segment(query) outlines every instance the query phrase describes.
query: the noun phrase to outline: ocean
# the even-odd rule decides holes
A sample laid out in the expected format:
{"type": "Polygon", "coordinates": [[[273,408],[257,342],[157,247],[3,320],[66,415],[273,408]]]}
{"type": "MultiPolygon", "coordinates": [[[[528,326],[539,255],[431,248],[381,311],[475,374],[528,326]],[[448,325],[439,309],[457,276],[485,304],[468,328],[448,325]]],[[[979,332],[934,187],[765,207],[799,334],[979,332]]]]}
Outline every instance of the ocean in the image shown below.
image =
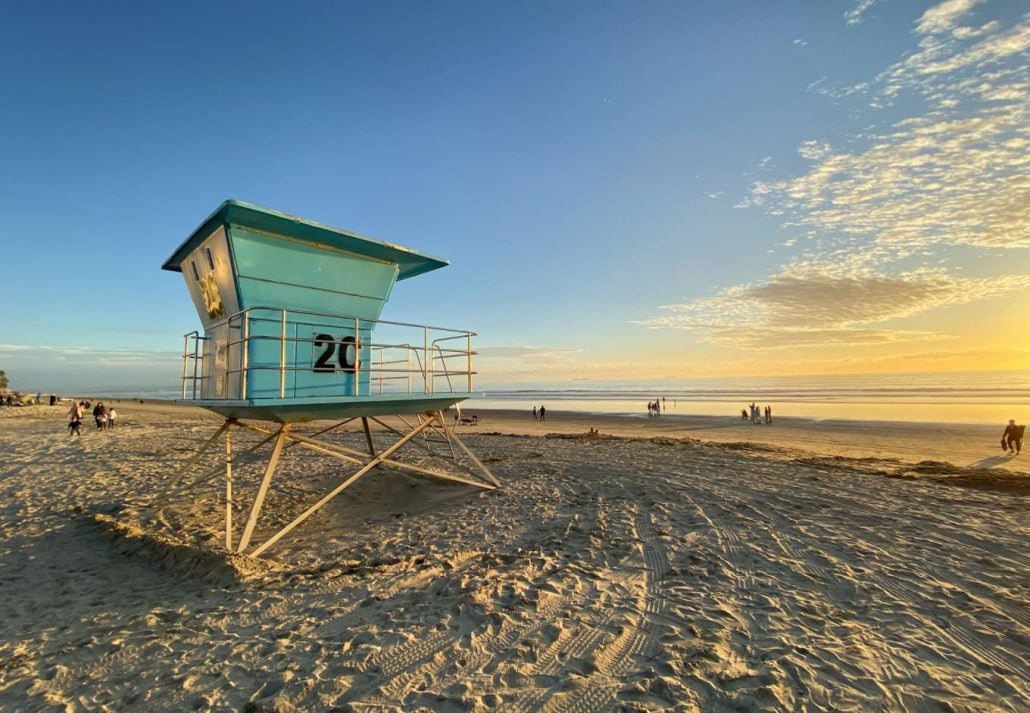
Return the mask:
{"type": "Polygon", "coordinates": [[[485,396],[463,403],[463,410],[484,409],[530,409],[543,405],[552,413],[565,411],[638,415],[647,418],[647,403],[662,398],[667,415],[737,416],[750,402],[772,407],[774,417],[798,417],[822,420],[830,419],[1002,424],[1014,417],[1020,424],[1030,420],[1030,370],[1011,371],[898,374],[751,377],[609,382],[574,382],[476,388],[485,396]]]}
{"type": "MultiPolygon", "coordinates": [[[[795,417],[825,420],[829,419],[1004,424],[1012,417],[1022,424],[1030,420],[1030,370],[1011,371],[898,374],[753,377],[680,379],[637,381],[584,381],[483,385],[486,376],[481,375],[474,390],[484,396],[463,402],[462,410],[495,409],[531,410],[542,405],[555,415],[562,411],[584,413],[602,413],[647,416],[647,402],[663,398],[667,415],[739,416],[741,409],[752,402],[772,408],[774,417],[795,417]]],[[[141,387],[78,393],[112,399],[140,398],[173,400],[180,397],[178,389],[141,387]]]]}

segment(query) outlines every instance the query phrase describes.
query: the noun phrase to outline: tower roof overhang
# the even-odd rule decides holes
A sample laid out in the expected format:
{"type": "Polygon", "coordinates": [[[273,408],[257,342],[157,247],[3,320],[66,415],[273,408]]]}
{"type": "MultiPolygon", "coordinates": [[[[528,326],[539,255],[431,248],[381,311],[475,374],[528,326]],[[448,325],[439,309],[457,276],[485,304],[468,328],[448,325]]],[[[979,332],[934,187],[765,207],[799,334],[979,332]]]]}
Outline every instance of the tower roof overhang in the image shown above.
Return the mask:
{"type": "Polygon", "coordinates": [[[166,270],[182,272],[182,263],[193,250],[221,225],[237,226],[279,237],[283,239],[346,252],[382,262],[395,263],[398,267],[398,280],[414,277],[448,265],[448,261],[396,245],[338,228],[235,200],[226,200],[174,251],[161,267],[166,270]]]}

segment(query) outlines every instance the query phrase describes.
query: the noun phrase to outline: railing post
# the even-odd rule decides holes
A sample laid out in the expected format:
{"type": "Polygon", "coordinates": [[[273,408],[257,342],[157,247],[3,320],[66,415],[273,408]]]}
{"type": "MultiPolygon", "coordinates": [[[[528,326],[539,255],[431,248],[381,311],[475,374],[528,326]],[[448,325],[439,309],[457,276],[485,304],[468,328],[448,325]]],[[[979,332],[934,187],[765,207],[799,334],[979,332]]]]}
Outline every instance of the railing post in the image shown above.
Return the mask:
{"type": "Polygon", "coordinates": [[[280,352],[280,374],[279,399],[285,398],[286,351],[287,329],[287,311],[285,308],[281,310],[281,329],[280,352]]]}
{"type": "Polygon", "coordinates": [[[185,334],[184,339],[183,366],[181,384],[182,398],[185,399],[187,387],[186,388],[188,370],[189,340],[190,334],[185,334]]]}
{"type": "Polygon", "coordinates": [[[360,318],[354,318],[354,346],[355,350],[354,365],[354,373],[353,396],[360,396],[359,384],[360,382],[361,361],[360,330],[360,318]]]}
{"type": "Polygon", "coordinates": [[[249,311],[243,312],[243,326],[242,333],[243,337],[242,344],[241,367],[242,367],[241,390],[241,399],[248,399],[249,344],[249,311]]]}
{"type": "Polygon", "coordinates": [[[429,342],[428,327],[424,326],[423,368],[424,393],[431,393],[431,375],[432,371],[431,356],[429,349],[429,342]]]}
{"type": "Polygon", "coordinates": [[[467,337],[467,392],[472,393],[472,375],[473,371],[472,358],[472,334],[468,332],[467,337]]]}
{"type": "MultiPolygon", "coordinates": [[[[194,343],[197,345],[194,351],[193,383],[192,390],[192,399],[196,401],[197,379],[198,381],[197,372],[200,360],[197,358],[197,354],[200,350],[200,343],[198,338],[194,343]]],[[[205,352],[206,350],[206,342],[205,344],[205,352]]]]}
{"type": "Polygon", "coordinates": [[[407,355],[407,392],[410,396],[412,388],[412,362],[411,364],[413,349],[410,345],[407,345],[406,351],[407,355]]]}

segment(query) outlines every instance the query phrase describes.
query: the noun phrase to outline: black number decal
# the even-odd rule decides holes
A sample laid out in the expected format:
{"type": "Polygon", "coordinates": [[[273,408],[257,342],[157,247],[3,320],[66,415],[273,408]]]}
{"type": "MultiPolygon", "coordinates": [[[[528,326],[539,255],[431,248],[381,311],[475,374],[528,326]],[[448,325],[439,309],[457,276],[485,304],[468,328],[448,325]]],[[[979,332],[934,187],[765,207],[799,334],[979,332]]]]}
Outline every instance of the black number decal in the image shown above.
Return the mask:
{"type": "Polygon", "coordinates": [[[314,347],[317,348],[321,346],[325,346],[325,351],[319,356],[314,365],[313,371],[318,372],[335,372],[335,367],[328,363],[335,351],[336,345],[335,341],[332,335],[324,334],[319,334],[315,336],[314,347]]]}
{"type": "Polygon", "coordinates": [[[337,367],[331,361],[335,352],[337,356],[336,361],[341,371],[352,374],[357,372],[358,350],[358,344],[354,336],[344,336],[337,342],[331,334],[319,334],[314,337],[313,345],[316,350],[320,348],[324,349],[314,362],[313,371],[323,373],[332,373],[337,371],[337,367]]]}
{"type": "Polygon", "coordinates": [[[341,368],[344,372],[350,373],[354,373],[356,369],[357,356],[356,339],[352,336],[345,336],[340,341],[338,355],[338,361],[341,368]]]}

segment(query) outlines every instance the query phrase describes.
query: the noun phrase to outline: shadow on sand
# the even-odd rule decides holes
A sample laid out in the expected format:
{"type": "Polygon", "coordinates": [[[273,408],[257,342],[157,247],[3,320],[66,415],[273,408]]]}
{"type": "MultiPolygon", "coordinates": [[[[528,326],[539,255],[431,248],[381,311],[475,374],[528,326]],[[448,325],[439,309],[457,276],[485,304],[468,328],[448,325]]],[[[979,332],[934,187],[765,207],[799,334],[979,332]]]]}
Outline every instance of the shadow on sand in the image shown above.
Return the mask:
{"type": "Polygon", "coordinates": [[[980,469],[987,469],[1007,463],[1013,459],[1015,455],[1007,454],[988,457],[970,465],[969,468],[980,469]]]}

